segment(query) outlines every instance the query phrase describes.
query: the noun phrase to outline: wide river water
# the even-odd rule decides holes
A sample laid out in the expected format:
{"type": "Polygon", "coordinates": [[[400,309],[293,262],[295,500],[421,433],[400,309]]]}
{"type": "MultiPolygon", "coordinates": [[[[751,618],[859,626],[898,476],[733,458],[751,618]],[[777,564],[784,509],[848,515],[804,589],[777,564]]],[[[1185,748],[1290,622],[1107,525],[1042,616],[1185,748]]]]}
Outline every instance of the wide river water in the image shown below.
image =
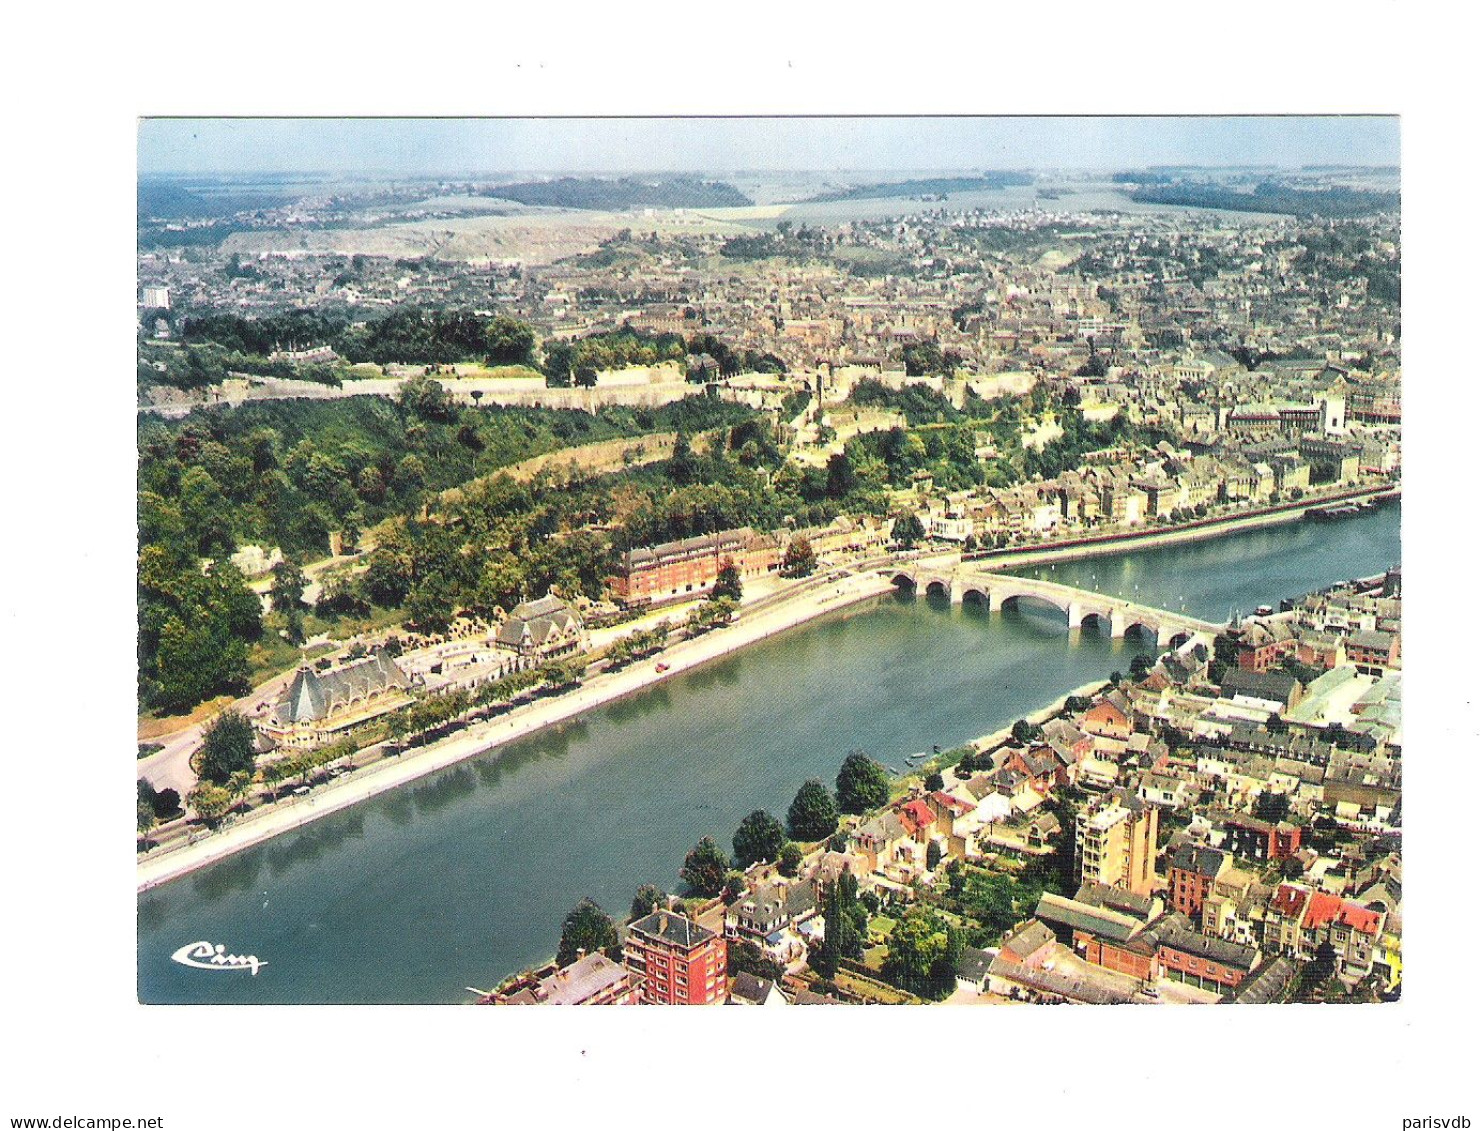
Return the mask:
{"type": "MultiPolygon", "coordinates": [[[[1126,667],[1141,644],[1065,628],[1062,614],[1031,608],[995,614],[923,599],[884,597],[810,623],[519,743],[502,747],[142,894],[138,898],[138,995],[147,1003],[452,1003],[554,953],[566,911],[588,894],[619,919],[642,882],[675,890],[683,854],[704,834],[726,846],[744,814],[762,807],[781,817],[800,783],[813,776],[830,783],[848,750],[861,749],[896,769],[911,752],[955,745],[1006,725],[1077,685],[1126,667]],[[171,961],[173,951],[201,939],[267,963],[258,974],[199,970],[171,961]]],[[[1215,620],[1399,563],[1400,510],[1396,505],[1334,523],[1298,523],[1206,541],[1023,571],[1215,620]]]]}

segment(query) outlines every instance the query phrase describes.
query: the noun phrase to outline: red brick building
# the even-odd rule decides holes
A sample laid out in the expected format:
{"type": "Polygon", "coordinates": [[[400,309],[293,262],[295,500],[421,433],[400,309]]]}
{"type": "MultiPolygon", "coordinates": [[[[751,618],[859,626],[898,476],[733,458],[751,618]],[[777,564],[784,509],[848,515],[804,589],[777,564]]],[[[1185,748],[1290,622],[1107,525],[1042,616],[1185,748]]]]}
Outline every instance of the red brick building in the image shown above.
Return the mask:
{"type": "Polygon", "coordinates": [[[623,953],[624,965],[639,984],[639,1000],[645,1004],[702,1005],[723,1003],[727,995],[727,943],[723,937],[674,912],[659,910],[633,923],[628,930],[623,953]]]}
{"type": "Polygon", "coordinates": [[[1297,650],[1298,644],[1289,628],[1283,621],[1270,620],[1253,622],[1243,629],[1230,632],[1236,641],[1237,666],[1244,671],[1263,672],[1278,665],[1286,655],[1292,654],[1297,650]]]}
{"type": "Polygon", "coordinates": [[[1229,850],[1240,856],[1264,862],[1286,860],[1300,850],[1302,838],[1302,827],[1284,822],[1272,823],[1250,815],[1233,815],[1224,821],[1225,843],[1229,850]]]}
{"type": "Polygon", "coordinates": [[[1201,934],[1178,922],[1158,926],[1157,958],[1165,977],[1174,977],[1202,988],[1228,989],[1238,986],[1258,965],[1260,952],[1252,947],[1201,934]]]}
{"type": "Polygon", "coordinates": [[[1074,945],[1085,961],[1116,973],[1130,976],[1148,982],[1157,976],[1156,952],[1149,939],[1135,937],[1122,942],[1098,936],[1088,931],[1076,930],[1073,936],[1074,945]]]}
{"type": "Polygon", "coordinates": [[[1168,892],[1173,909],[1195,921],[1201,918],[1203,904],[1216,881],[1229,864],[1228,855],[1217,850],[1192,844],[1183,844],[1173,853],[1168,868],[1168,892]]]}
{"type": "Polygon", "coordinates": [[[1397,664],[1399,653],[1399,637],[1391,633],[1379,631],[1359,631],[1351,635],[1345,642],[1345,649],[1348,662],[1356,666],[1360,673],[1380,675],[1397,664]]]}
{"type": "Polygon", "coordinates": [[[712,586],[720,570],[727,561],[734,563],[742,579],[764,575],[779,568],[782,560],[782,549],[775,539],[747,527],[648,547],[632,549],[622,555],[616,574],[607,580],[610,590],[617,599],[626,603],[657,601],[702,592],[712,586]]]}
{"type": "Polygon", "coordinates": [[[1080,725],[1083,732],[1100,737],[1122,740],[1128,739],[1133,731],[1132,714],[1129,703],[1119,691],[1113,691],[1093,704],[1086,712],[1080,725]]]}

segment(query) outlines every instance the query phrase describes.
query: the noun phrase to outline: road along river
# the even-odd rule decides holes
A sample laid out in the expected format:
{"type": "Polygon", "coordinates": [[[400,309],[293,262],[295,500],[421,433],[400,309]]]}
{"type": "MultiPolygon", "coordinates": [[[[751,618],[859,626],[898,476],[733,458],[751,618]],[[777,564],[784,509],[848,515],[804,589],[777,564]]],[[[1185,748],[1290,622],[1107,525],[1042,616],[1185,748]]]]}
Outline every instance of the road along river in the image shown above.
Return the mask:
{"type": "MultiPolygon", "coordinates": [[[[858,748],[901,770],[908,753],[956,744],[1007,724],[1077,685],[1127,665],[1141,644],[1065,628],[1061,614],[1032,608],[989,615],[977,609],[890,595],[810,623],[563,724],[320,820],[138,896],[138,990],[141,1001],[164,1003],[430,1003],[466,1001],[465,986],[484,986],[553,952],[565,912],[587,894],[620,918],[639,883],[652,882],[673,890],[683,855],[699,837],[711,833],[725,845],[744,814],[762,806],[781,816],[798,786],[810,776],[830,782],[847,751],[858,748]],[[258,962],[213,968],[170,959],[200,941],[258,962]]],[[[1399,561],[1399,506],[1390,506],[1341,522],[1292,524],[1209,541],[1032,569],[1035,574],[1215,620],[1352,577],[1374,574],[1399,561]]]]}

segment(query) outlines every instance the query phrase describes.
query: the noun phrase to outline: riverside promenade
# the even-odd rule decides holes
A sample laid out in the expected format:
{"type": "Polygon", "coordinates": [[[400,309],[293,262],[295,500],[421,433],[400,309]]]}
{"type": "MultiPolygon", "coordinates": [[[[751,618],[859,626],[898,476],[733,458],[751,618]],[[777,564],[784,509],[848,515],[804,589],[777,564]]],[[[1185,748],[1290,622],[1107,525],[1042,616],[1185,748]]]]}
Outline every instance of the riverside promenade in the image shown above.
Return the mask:
{"type": "Polygon", "coordinates": [[[148,854],[139,860],[136,869],[137,891],[144,891],[318,819],[631,694],[818,617],[893,591],[892,582],[873,571],[864,571],[835,580],[816,576],[792,590],[760,598],[730,625],[675,644],[653,658],[615,672],[598,674],[570,692],[527,704],[489,722],[474,724],[443,740],[393,758],[385,758],[314,789],[311,794],[263,806],[215,832],[197,836],[193,842],[148,854]],[[655,661],[667,666],[659,673],[655,661]]]}

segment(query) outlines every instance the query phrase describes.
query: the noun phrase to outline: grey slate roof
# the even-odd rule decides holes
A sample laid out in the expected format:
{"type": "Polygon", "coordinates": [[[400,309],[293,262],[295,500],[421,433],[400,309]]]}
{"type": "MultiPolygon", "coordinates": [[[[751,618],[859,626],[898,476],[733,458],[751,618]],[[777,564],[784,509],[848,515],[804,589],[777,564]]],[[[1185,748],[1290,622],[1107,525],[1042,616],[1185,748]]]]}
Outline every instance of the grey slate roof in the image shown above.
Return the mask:
{"type": "Polygon", "coordinates": [[[1149,918],[1154,902],[1152,898],[1140,895],[1123,888],[1092,881],[1083,882],[1074,897],[1074,901],[1092,907],[1102,907],[1117,913],[1145,920],[1149,918]]]}
{"type": "Polygon", "coordinates": [[[1255,948],[1192,931],[1182,915],[1167,916],[1155,929],[1161,946],[1209,960],[1240,970],[1251,971],[1258,961],[1259,953],[1255,948]]]}
{"type": "Polygon", "coordinates": [[[956,972],[958,977],[975,982],[980,982],[985,979],[993,957],[987,951],[966,946],[961,952],[956,972]]]}
{"type": "Polygon", "coordinates": [[[771,980],[758,977],[748,972],[742,971],[736,975],[729,996],[731,1004],[737,1002],[759,1005],[764,1004],[767,998],[776,986],[771,980]]]}
{"type": "Polygon", "coordinates": [[[1190,843],[1184,843],[1172,854],[1171,865],[1176,868],[1211,878],[1216,877],[1225,860],[1225,854],[1215,849],[1190,843]]]}
{"type": "Polygon", "coordinates": [[[1230,698],[1240,694],[1280,702],[1286,702],[1299,681],[1287,673],[1273,671],[1255,672],[1230,667],[1221,685],[1222,698],[1230,698]]]}
{"type": "Polygon", "coordinates": [[[392,687],[407,687],[410,680],[386,651],[378,649],[369,656],[350,664],[321,673],[306,666],[299,668],[289,686],[280,698],[273,712],[275,721],[283,725],[321,721],[356,698],[363,698],[392,687]]]}
{"type": "Polygon", "coordinates": [[[569,966],[556,972],[541,982],[537,994],[545,1004],[560,1005],[579,1004],[629,977],[625,967],[613,961],[599,951],[584,956],[569,966]]]}
{"type": "Polygon", "coordinates": [[[541,646],[554,634],[579,624],[578,618],[565,602],[552,594],[534,601],[524,602],[514,608],[499,629],[496,637],[499,644],[517,648],[523,645],[541,646]]]}
{"type": "Polygon", "coordinates": [[[1050,928],[1037,919],[1031,919],[1016,928],[1003,939],[1000,949],[1011,950],[1017,954],[1031,954],[1042,946],[1054,940],[1055,936],[1050,928]]]}
{"type": "Polygon", "coordinates": [[[1034,913],[1036,918],[1050,925],[1055,925],[1072,930],[1082,930],[1099,937],[1122,943],[1129,942],[1140,930],[1141,924],[1129,921],[1120,914],[1046,892],[1040,899],[1034,913]]]}
{"type": "Polygon", "coordinates": [[[697,947],[715,937],[714,933],[682,915],[669,911],[657,911],[629,925],[629,931],[670,944],[686,948],[697,947]]]}
{"type": "Polygon", "coordinates": [[[1117,991],[1104,984],[1054,971],[1014,964],[1000,956],[991,963],[989,970],[992,977],[999,977],[1034,991],[1053,995],[1084,1004],[1121,1004],[1135,1002],[1135,995],[1117,991]]]}
{"type": "Polygon", "coordinates": [[[1297,973],[1295,963],[1289,957],[1279,956],[1268,963],[1253,976],[1242,981],[1234,992],[1222,999],[1222,1004],[1267,1004],[1278,999],[1297,973]]]}

